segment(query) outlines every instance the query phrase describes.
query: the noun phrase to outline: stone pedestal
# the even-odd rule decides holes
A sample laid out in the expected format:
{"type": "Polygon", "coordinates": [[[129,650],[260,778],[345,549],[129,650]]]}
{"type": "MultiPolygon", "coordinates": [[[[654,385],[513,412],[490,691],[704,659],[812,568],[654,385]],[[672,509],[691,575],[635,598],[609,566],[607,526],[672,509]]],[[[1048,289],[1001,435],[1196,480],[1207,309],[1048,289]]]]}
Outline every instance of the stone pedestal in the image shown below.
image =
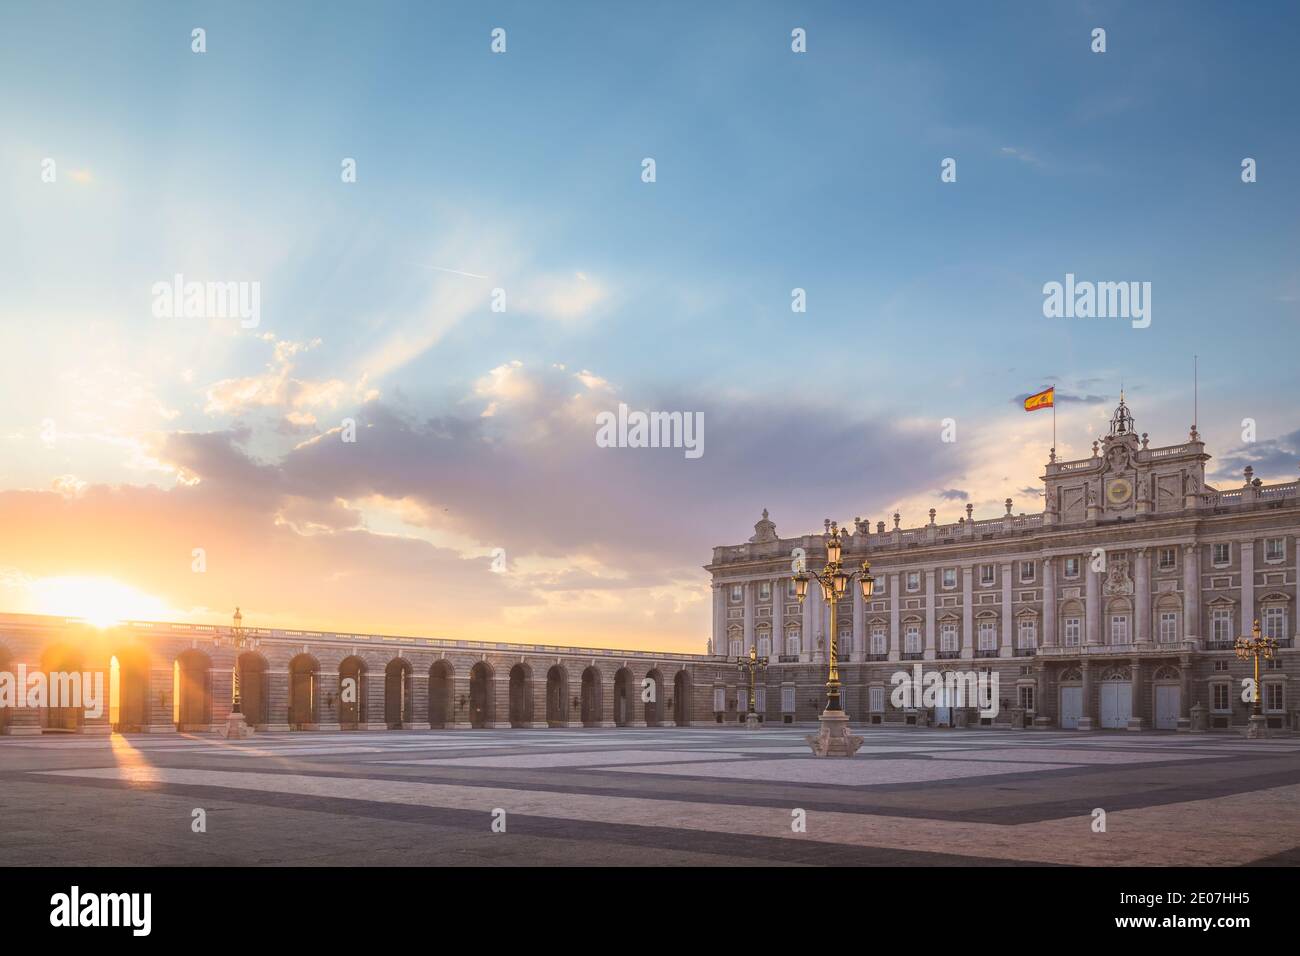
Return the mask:
{"type": "Polygon", "coordinates": [[[1250,716],[1245,735],[1248,739],[1261,739],[1269,736],[1266,718],[1262,715],[1252,715],[1250,716]]]}
{"type": "Polygon", "coordinates": [[[1177,720],[1177,724],[1176,728],[1177,732],[1183,733],[1191,731],[1191,722],[1190,718],[1184,717],[1179,717],[1177,720]]]}
{"type": "Polygon", "coordinates": [[[13,709],[10,713],[8,721],[4,729],[5,734],[13,736],[21,736],[40,735],[42,731],[40,721],[39,709],[35,708],[22,707],[13,709]]]}
{"type": "Polygon", "coordinates": [[[1204,733],[1208,731],[1207,720],[1207,710],[1205,706],[1198,701],[1190,710],[1191,718],[1191,732],[1196,733],[1204,733]]]}
{"type": "Polygon", "coordinates": [[[231,713],[228,717],[221,735],[228,739],[244,739],[252,736],[253,732],[246,722],[242,713],[231,713]]]}
{"type": "Polygon", "coordinates": [[[1026,726],[1026,711],[1021,708],[1013,708],[1011,711],[1011,727],[1014,729],[1024,729],[1026,726]]]}
{"type": "Polygon", "coordinates": [[[822,713],[819,719],[820,727],[817,735],[809,735],[805,737],[816,757],[852,757],[864,741],[863,737],[849,734],[849,717],[842,711],[828,711],[822,713]]]}
{"type": "Polygon", "coordinates": [[[1077,727],[1076,729],[1080,731],[1091,731],[1095,729],[1094,719],[1090,716],[1081,716],[1078,720],[1077,727]]]}
{"type": "Polygon", "coordinates": [[[759,730],[762,725],[757,714],[751,713],[746,716],[744,724],[746,730],[753,731],[759,730]]]}

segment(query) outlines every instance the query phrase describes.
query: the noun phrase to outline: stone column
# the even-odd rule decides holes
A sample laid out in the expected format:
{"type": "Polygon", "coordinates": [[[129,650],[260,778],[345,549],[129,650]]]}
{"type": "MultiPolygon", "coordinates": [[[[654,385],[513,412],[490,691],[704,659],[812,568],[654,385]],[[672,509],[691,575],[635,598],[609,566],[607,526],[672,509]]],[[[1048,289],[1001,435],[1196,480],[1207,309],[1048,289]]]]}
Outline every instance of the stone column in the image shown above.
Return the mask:
{"type": "Polygon", "coordinates": [[[1184,551],[1184,627],[1187,638],[1196,641],[1196,647],[1200,650],[1200,594],[1201,586],[1199,551],[1198,545],[1186,545],[1184,551]]]}
{"type": "MultiPolygon", "coordinates": [[[[1189,655],[1183,655],[1180,659],[1181,689],[1180,696],[1180,713],[1177,724],[1177,731],[1184,732],[1190,731],[1191,727],[1190,715],[1191,699],[1192,660],[1189,655]]],[[[1258,688],[1258,692],[1262,693],[1262,688],[1258,688]]]]}
{"type": "Polygon", "coordinates": [[[849,584],[853,594],[852,606],[853,610],[852,630],[853,650],[849,660],[859,663],[865,659],[865,618],[866,608],[860,584],[856,579],[849,584]]]}
{"type": "Polygon", "coordinates": [[[888,660],[896,662],[900,660],[901,644],[901,636],[900,619],[901,613],[900,580],[900,574],[896,572],[888,575],[890,598],[890,615],[888,660]]]}
{"type": "Polygon", "coordinates": [[[410,721],[403,724],[405,728],[429,728],[429,672],[427,667],[417,667],[412,664],[412,671],[410,679],[410,691],[412,696],[410,721]]]}
{"type": "Polygon", "coordinates": [[[923,659],[928,660],[936,660],[936,652],[935,571],[931,569],[925,572],[924,577],[925,594],[924,598],[925,616],[925,630],[923,638],[923,659]]]}
{"type": "Polygon", "coordinates": [[[1249,634],[1255,614],[1254,597],[1254,541],[1251,537],[1239,542],[1241,573],[1240,600],[1241,614],[1242,619],[1238,634],[1249,634]]]}
{"type": "Polygon", "coordinates": [[[1055,559],[1047,556],[1043,561],[1043,627],[1042,644],[1047,647],[1054,647],[1058,645],[1058,634],[1055,559]]]}
{"type": "Polygon", "coordinates": [[[1094,570],[1090,560],[1086,574],[1085,617],[1086,645],[1101,645],[1100,572],[1094,570]]]}
{"type": "Polygon", "coordinates": [[[1152,639],[1151,585],[1150,580],[1150,552],[1148,548],[1140,547],[1136,549],[1135,588],[1135,641],[1139,644],[1150,644],[1152,639]]]}
{"type": "MultiPolygon", "coordinates": [[[[550,663],[540,662],[532,669],[531,684],[532,721],[531,726],[538,729],[546,729],[550,727],[547,717],[547,675],[550,663]]],[[[661,722],[666,722],[664,715],[667,692],[666,689],[659,701],[659,710],[661,722]]],[[[670,712],[667,716],[672,717],[670,712]]]]}
{"type": "Polygon", "coordinates": [[[1078,730],[1092,730],[1096,727],[1095,708],[1093,700],[1093,683],[1091,677],[1091,663],[1086,657],[1081,663],[1082,685],[1081,689],[1082,697],[1081,715],[1078,724],[1078,730]]]}
{"type": "Polygon", "coordinates": [[[266,674],[266,704],[267,730],[274,732],[285,732],[289,731],[288,714],[289,692],[289,673],[286,665],[284,668],[268,667],[266,674]]]}
{"type": "Polygon", "coordinates": [[[1003,658],[1009,658],[1014,656],[1013,647],[1013,620],[1012,587],[1014,564],[1004,562],[1001,566],[1002,579],[1001,598],[1001,639],[998,657],[1003,658]]]}
{"type": "Polygon", "coordinates": [[[712,645],[714,655],[727,653],[726,622],[726,595],[723,586],[715,583],[713,587],[713,622],[712,645]]]}
{"type": "Polygon", "coordinates": [[[1051,727],[1051,719],[1048,712],[1048,688],[1047,665],[1039,659],[1035,664],[1034,676],[1036,680],[1035,697],[1035,714],[1032,727],[1039,729],[1046,729],[1051,727]]]}
{"type": "Polygon", "coordinates": [[[973,646],[973,566],[967,565],[962,567],[962,591],[963,609],[961,655],[962,659],[973,659],[974,653],[973,646]]]}
{"type": "Polygon", "coordinates": [[[317,702],[318,728],[323,731],[338,731],[342,729],[339,720],[339,698],[340,686],[338,670],[323,667],[318,677],[317,702]]]}
{"type": "Polygon", "coordinates": [[[1144,720],[1141,714],[1142,687],[1141,682],[1141,663],[1136,659],[1131,662],[1131,694],[1130,717],[1126,729],[1130,731],[1140,731],[1144,729],[1144,720]]]}
{"type": "Polygon", "coordinates": [[[165,667],[155,666],[151,668],[149,694],[149,724],[143,729],[149,733],[169,733],[177,730],[173,712],[174,704],[174,674],[171,665],[165,667]]]}
{"type": "Polygon", "coordinates": [[[801,632],[800,661],[807,662],[813,660],[817,610],[821,602],[819,585],[814,578],[809,583],[807,594],[801,608],[801,632]]]}
{"type": "Polygon", "coordinates": [[[769,652],[775,657],[785,653],[784,642],[784,614],[786,597],[784,579],[777,578],[772,581],[772,615],[771,619],[772,625],[771,632],[772,646],[769,652]]]}
{"type": "MultiPolygon", "coordinates": [[[[361,679],[365,683],[364,712],[360,712],[361,729],[381,729],[386,727],[384,697],[385,689],[385,675],[382,669],[368,669],[361,679]]],[[[454,713],[448,715],[448,726],[452,725],[454,718],[454,713]]]]}
{"type": "Polygon", "coordinates": [[[743,586],[743,632],[742,655],[747,656],[755,641],[755,611],[756,583],[748,580],[743,586]]]}

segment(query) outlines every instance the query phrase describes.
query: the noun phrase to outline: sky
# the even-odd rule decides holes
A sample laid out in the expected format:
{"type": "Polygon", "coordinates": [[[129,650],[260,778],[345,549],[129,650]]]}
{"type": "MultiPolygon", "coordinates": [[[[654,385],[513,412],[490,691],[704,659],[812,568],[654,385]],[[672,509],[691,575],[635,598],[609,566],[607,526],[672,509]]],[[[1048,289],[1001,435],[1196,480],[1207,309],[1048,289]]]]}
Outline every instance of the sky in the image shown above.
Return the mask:
{"type": "Polygon", "coordinates": [[[970,502],[977,518],[1038,510],[1052,415],[1021,411],[1023,395],[1056,385],[1058,455],[1086,458],[1123,389],[1139,426],[1157,446],[1185,441],[1193,412],[1193,355],[1199,356],[1199,426],[1212,455],[1210,484],[1236,486],[1247,463],[1266,481],[1294,481],[1300,456],[1300,403],[1293,387],[1300,318],[1296,96],[1300,14],[1294,4],[1120,3],[562,3],[6,3],[0,11],[0,403],[0,611],[222,623],[239,604],[249,625],[700,652],[709,636],[711,547],[745,542],[765,507],[785,537],[821,529],[822,520],[955,520],[970,502]],[[595,417],[619,406],[702,414],[704,451],[598,446],[595,417]],[[1077,280],[1150,283],[1150,320],[1044,316],[1044,284],[1077,280]],[[156,285],[184,281],[258,283],[259,315],[160,315],[156,285]],[[806,53],[791,50],[794,29],[806,30],[806,53]],[[1243,159],[1255,160],[1256,182],[1242,182],[1243,159]]]}

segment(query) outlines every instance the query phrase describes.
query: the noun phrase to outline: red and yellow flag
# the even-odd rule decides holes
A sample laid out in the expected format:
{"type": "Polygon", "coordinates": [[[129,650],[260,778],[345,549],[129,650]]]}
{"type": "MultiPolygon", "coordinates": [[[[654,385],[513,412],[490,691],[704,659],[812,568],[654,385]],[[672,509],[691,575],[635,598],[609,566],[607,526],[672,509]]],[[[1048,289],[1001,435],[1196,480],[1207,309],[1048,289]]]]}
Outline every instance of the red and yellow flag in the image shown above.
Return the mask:
{"type": "Polygon", "coordinates": [[[1050,408],[1054,407],[1054,386],[1033,395],[1031,395],[1024,400],[1024,407],[1025,411],[1032,411],[1044,408],[1050,408]]]}

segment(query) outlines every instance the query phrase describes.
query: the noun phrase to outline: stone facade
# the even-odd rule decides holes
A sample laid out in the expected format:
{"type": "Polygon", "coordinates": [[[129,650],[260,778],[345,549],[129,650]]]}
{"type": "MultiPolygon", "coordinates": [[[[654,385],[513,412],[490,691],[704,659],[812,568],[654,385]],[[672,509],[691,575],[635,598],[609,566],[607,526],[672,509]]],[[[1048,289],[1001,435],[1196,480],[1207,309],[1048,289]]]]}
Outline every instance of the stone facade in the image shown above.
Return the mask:
{"type": "MultiPolygon", "coordinates": [[[[1010,498],[1004,516],[974,521],[970,504],[955,523],[937,524],[933,508],[926,526],[910,528],[856,519],[844,539],[844,566],[852,570],[868,559],[877,585],[869,602],[853,587],[837,609],[837,635],[828,635],[829,608],[814,583],[802,608],[793,595],[792,566],[800,554],[815,571],[826,562],[824,534],[781,538],[765,511],[748,543],[716,548],[707,569],[713,577],[712,650],[733,659],[753,646],[771,658],[762,693],[766,721],[809,722],[824,704],[826,641],[836,638],[847,711],[856,724],[915,722],[1080,728],[1179,729],[1241,729],[1249,714],[1241,689],[1253,666],[1236,658],[1231,644],[1257,617],[1281,649],[1261,672],[1266,717],[1274,728],[1300,725],[1300,689],[1288,682],[1300,673],[1295,649],[1297,548],[1300,544],[1300,482],[1264,486],[1247,467],[1243,487],[1219,491],[1203,481],[1208,455],[1194,427],[1184,444],[1151,448],[1121,398],[1108,434],[1085,460],[1047,462],[1043,513],[1012,515],[1010,498]],[[999,714],[983,721],[973,710],[941,706],[920,712],[891,707],[892,674],[917,662],[926,670],[997,673],[1000,685],[999,714]]],[[[738,682],[718,671],[725,686],[738,682]]]]}

